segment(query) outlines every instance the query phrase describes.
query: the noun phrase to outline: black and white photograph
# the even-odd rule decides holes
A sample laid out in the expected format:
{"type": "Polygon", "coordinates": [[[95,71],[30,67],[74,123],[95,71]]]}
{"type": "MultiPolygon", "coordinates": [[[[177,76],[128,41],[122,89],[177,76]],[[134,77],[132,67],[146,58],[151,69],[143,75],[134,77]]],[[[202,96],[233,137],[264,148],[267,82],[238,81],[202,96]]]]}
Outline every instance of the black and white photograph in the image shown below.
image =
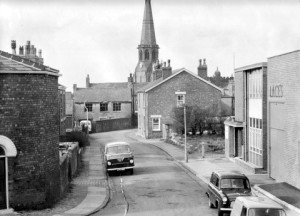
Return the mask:
{"type": "Polygon", "coordinates": [[[96,216],[290,216],[300,216],[300,0],[48,0],[0,0],[0,215],[49,216],[91,215],[96,216]]]}

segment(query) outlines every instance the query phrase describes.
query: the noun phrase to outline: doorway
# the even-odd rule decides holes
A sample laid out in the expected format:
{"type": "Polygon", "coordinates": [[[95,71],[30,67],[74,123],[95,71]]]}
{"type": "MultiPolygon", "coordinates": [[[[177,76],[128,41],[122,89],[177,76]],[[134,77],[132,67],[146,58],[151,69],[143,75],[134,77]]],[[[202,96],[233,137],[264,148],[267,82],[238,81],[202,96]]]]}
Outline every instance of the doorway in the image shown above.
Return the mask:
{"type": "MultiPolygon", "coordinates": [[[[6,163],[6,159],[5,157],[1,157],[0,160],[0,209],[5,209],[7,208],[6,203],[6,163]]],[[[4,151],[0,146],[0,156],[2,156],[4,155],[4,151]]]]}

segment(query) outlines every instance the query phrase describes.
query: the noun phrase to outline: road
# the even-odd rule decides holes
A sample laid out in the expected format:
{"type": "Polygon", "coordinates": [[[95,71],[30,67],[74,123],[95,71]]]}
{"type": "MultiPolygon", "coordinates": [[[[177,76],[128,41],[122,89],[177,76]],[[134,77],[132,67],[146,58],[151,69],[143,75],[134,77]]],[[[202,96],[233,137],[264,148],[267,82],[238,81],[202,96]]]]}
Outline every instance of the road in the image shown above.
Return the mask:
{"type": "Polygon", "coordinates": [[[207,185],[200,181],[194,176],[187,171],[181,168],[177,162],[173,160],[170,156],[160,149],[152,145],[138,142],[126,136],[127,131],[115,131],[117,132],[99,133],[90,135],[91,140],[99,143],[102,148],[106,143],[116,141],[125,141],[131,144],[134,151],[135,159],[135,163],[134,176],[123,172],[119,172],[109,177],[109,184],[111,189],[110,200],[106,207],[93,215],[140,215],[162,215],[166,216],[170,215],[204,215],[206,216],[217,215],[217,209],[209,209],[207,198],[205,194],[207,185]]]}

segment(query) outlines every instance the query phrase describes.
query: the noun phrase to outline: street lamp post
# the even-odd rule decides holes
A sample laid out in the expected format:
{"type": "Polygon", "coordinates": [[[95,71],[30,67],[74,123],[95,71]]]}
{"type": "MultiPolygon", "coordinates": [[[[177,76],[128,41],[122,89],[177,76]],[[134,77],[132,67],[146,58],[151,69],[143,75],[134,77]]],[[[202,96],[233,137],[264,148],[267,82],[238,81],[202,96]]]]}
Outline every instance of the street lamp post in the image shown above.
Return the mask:
{"type": "Polygon", "coordinates": [[[87,134],[89,134],[88,121],[88,108],[86,106],[86,101],[84,101],[84,106],[86,110],[87,115],[86,118],[87,118],[86,122],[86,126],[87,134]]]}
{"type": "Polygon", "coordinates": [[[184,103],[184,124],[185,138],[185,162],[188,163],[187,146],[187,140],[186,142],[187,136],[186,121],[186,106],[184,103]]]}

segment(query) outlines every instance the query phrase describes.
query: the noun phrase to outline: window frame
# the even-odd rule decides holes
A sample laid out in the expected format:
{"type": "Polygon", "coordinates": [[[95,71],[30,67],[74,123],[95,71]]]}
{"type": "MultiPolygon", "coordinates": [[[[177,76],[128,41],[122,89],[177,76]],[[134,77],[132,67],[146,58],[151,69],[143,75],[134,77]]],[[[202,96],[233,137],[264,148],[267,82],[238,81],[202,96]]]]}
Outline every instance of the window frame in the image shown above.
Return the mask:
{"type": "Polygon", "coordinates": [[[84,112],[89,111],[87,112],[92,112],[93,110],[93,104],[91,103],[85,103],[84,110],[84,112]]]}
{"type": "Polygon", "coordinates": [[[107,112],[108,110],[108,103],[101,102],[100,105],[100,113],[101,112],[107,112]],[[101,106],[106,105],[104,108],[107,107],[106,108],[106,110],[101,110],[101,108],[102,108],[104,107],[101,107],[101,106]]]}
{"type": "Polygon", "coordinates": [[[161,131],[161,117],[157,116],[153,116],[152,118],[151,116],[152,131],[161,131]],[[159,123],[154,123],[154,119],[155,121],[157,118],[158,122],[159,123]],[[158,127],[153,127],[156,126],[158,127]]]}
{"type": "Polygon", "coordinates": [[[182,92],[178,91],[179,92],[175,92],[176,97],[177,107],[183,107],[185,105],[186,101],[186,92],[182,92]],[[182,100],[179,100],[179,97],[182,97],[182,100]]]}
{"type": "Polygon", "coordinates": [[[119,112],[123,109],[121,109],[122,105],[121,107],[121,102],[114,102],[113,105],[113,111],[115,112],[119,112]]]}

